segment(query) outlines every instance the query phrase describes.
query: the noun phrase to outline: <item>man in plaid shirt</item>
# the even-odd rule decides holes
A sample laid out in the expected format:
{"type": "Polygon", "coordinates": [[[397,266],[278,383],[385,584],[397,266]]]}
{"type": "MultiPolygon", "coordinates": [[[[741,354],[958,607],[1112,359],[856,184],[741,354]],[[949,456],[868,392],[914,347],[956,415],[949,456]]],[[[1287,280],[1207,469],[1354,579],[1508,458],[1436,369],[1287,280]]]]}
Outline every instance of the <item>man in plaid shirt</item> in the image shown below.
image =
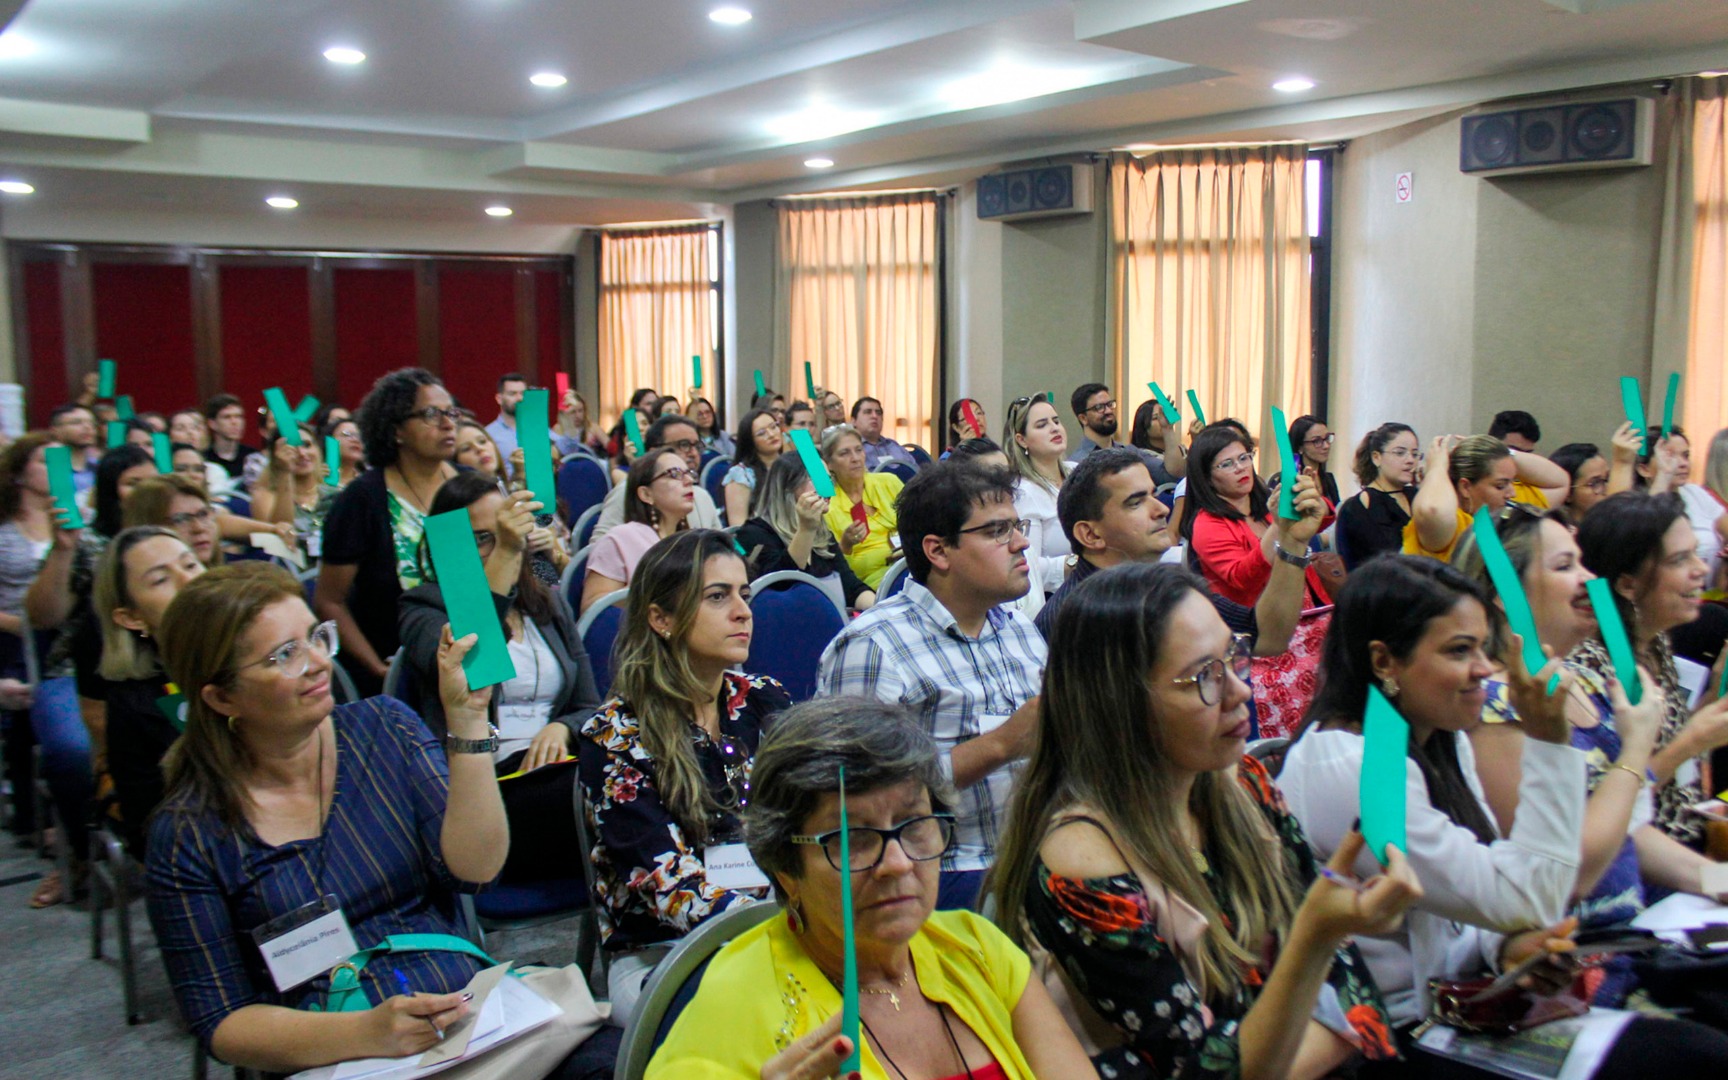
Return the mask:
{"type": "Polygon", "coordinates": [[[1013,504],[1013,474],[953,459],[925,467],[902,491],[897,508],[899,533],[912,584],[854,620],[826,649],[819,665],[820,695],[860,695],[908,705],[920,713],[942,754],[942,766],[958,793],[956,846],[943,858],[939,908],[970,907],[993,857],[999,824],[1006,812],[1013,782],[1034,731],[1046,646],[1032,622],[1008,604],[1024,595],[1029,586],[1026,529],[1013,504]]]}

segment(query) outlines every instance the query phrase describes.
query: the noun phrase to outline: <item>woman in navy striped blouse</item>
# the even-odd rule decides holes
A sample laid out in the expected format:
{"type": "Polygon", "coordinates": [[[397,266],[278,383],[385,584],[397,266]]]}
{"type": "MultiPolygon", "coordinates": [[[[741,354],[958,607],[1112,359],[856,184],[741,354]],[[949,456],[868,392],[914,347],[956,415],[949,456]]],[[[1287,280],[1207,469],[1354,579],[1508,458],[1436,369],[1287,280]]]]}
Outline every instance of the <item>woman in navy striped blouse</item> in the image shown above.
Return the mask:
{"type": "Polygon", "coordinates": [[[275,567],[249,563],[215,569],[184,587],[165,614],[159,637],[166,668],[188,699],[186,731],[164,762],[169,792],[150,826],[148,849],[149,911],[182,1010],[195,1033],[219,1059],[280,1073],[351,1059],[421,1053],[467,1010],[458,993],[485,962],[456,950],[397,951],[364,968],[358,981],[369,1009],[326,1012],[329,973],[279,990],[250,932],[325,895],[335,896],[360,949],[403,933],[459,935],[453,894],[492,881],[505,861],[509,835],[490,755],[486,708],[489,691],[469,692],[459,664],[470,642],[452,642],[447,627],[439,654],[441,688],[451,739],[448,760],[419,718],[395,700],[381,697],[334,709],[329,682],[336,642],[332,624],[317,624],[295,579],[275,567]]]}

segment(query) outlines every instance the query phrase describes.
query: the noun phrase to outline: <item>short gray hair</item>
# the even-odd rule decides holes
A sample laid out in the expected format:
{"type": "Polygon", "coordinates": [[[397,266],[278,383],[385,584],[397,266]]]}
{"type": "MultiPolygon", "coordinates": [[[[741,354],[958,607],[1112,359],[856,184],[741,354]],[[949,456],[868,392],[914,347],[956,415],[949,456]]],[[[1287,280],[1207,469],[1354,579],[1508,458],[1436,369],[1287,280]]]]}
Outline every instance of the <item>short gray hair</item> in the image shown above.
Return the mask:
{"type": "Polygon", "coordinates": [[[763,738],[755,756],[751,776],[752,797],[745,815],[746,840],[757,866],[774,881],[779,900],[785,901],[776,874],[800,878],[803,862],[791,837],[802,832],[824,794],[839,792],[838,767],[846,766],[849,794],[862,794],[916,779],[928,790],[934,812],[947,812],[956,800],[939,764],[936,745],[914,712],[904,706],[863,697],[830,697],[799,704],[779,715],[763,738]]]}

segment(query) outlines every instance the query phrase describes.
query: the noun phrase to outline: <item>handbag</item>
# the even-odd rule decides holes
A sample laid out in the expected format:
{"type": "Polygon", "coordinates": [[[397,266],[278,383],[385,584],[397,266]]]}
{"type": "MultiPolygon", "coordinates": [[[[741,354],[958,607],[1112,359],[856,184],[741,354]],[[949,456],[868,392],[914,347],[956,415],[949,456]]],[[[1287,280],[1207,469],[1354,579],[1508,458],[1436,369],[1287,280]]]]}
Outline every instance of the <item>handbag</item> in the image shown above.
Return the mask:
{"type": "Polygon", "coordinates": [[[1488,995],[1483,994],[1496,980],[1492,975],[1465,980],[1429,979],[1431,1014],[1420,1027],[1420,1031],[1437,1024],[1465,1032],[1497,1036],[1508,1035],[1562,1018],[1582,1015],[1590,1009],[1577,980],[1566,994],[1540,998],[1514,985],[1488,995]]]}
{"type": "Polygon", "coordinates": [[[1310,566],[1318,580],[1321,589],[1329,600],[1335,601],[1348,575],[1348,570],[1341,554],[1332,550],[1321,550],[1313,554],[1310,566]]]}

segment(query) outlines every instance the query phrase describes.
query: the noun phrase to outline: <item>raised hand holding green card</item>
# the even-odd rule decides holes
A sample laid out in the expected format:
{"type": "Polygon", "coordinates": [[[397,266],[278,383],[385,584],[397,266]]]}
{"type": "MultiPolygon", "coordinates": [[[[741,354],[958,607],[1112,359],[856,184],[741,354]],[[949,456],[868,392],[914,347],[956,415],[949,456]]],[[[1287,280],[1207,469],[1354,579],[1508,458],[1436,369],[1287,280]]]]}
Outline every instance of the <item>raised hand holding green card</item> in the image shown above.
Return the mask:
{"type": "Polygon", "coordinates": [[[299,421],[303,423],[309,422],[318,410],[320,402],[316,396],[306,395],[301,400],[292,410],[294,417],[299,421]]]}
{"type": "Polygon", "coordinates": [[[1278,517],[1283,520],[1296,520],[1300,517],[1293,508],[1293,494],[1298,474],[1295,457],[1289,441],[1287,420],[1281,408],[1274,405],[1271,409],[1274,439],[1279,458],[1281,471],[1278,499],[1278,517]]]}
{"type": "Polygon", "coordinates": [[[1598,577],[1585,585],[1598,623],[1598,628],[1615,670],[1615,674],[1630,704],[1635,705],[1641,703],[1643,690],[1637,670],[1635,654],[1608,581],[1598,577]]]}
{"type": "Polygon", "coordinates": [[[830,472],[817,450],[809,431],[794,428],[789,434],[810,477],[814,492],[822,498],[831,499],[836,493],[830,472]]]}
{"type": "Polygon", "coordinates": [[[644,444],[639,415],[635,408],[626,408],[624,418],[627,438],[637,454],[641,454],[644,449],[644,444]]]}
{"type": "MultiPolygon", "coordinates": [[[[556,502],[550,435],[550,393],[545,387],[526,390],[517,409],[517,426],[518,442],[524,454],[525,485],[538,501],[549,507],[554,506],[556,502]]],[[[633,416],[636,410],[630,409],[629,414],[633,416]]]]}
{"type": "Polygon", "coordinates": [[[126,422],[119,420],[110,420],[106,426],[106,449],[113,449],[123,445],[125,441],[127,429],[126,422]]]}
{"type": "Polygon", "coordinates": [[[804,362],[804,372],[807,389],[807,394],[808,398],[813,405],[816,403],[816,388],[813,379],[812,364],[809,362],[804,362]]]}
{"type": "Polygon", "coordinates": [[[1384,865],[1389,861],[1388,848],[1407,850],[1406,772],[1410,733],[1409,725],[1378,688],[1370,685],[1363,723],[1364,748],[1359,780],[1359,805],[1362,833],[1371,853],[1384,865]]]}
{"type": "Polygon", "coordinates": [[[1192,408],[1195,420],[1203,426],[1206,424],[1206,419],[1195,390],[1189,389],[1187,392],[1187,398],[1192,408]]]}
{"type": "Polygon", "coordinates": [[[63,445],[50,445],[43,448],[43,459],[48,471],[49,486],[56,510],[64,513],[67,523],[61,527],[76,529],[84,527],[85,520],[77,504],[77,495],[71,462],[71,449],[63,445]]]}
{"type": "Polygon", "coordinates": [[[135,417],[135,407],[131,395],[120,395],[115,401],[115,409],[116,417],[121,420],[129,420],[135,417]]]}
{"type": "Polygon", "coordinates": [[[424,532],[454,639],[475,633],[479,639],[462,660],[472,691],[508,680],[515,675],[496,605],[474,537],[468,507],[425,518],[424,532]]]}
{"type": "Polygon", "coordinates": [[[1621,379],[1623,406],[1626,417],[1640,437],[1643,455],[1647,457],[1650,453],[1647,423],[1642,401],[1641,389],[1637,379],[1629,376],[1621,379]]]}
{"type": "Polygon", "coordinates": [[[1148,384],[1163,413],[1167,424],[1173,427],[1178,422],[1179,413],[1175,406],[1165,394],[1155,381],[1148,384]]]}
{"type": "Polygon", "coordinates": [[[303,445],[298,421],[283,392],[279,387],[271,387],[264,391],[265,400],[277,427],[283,438],[290,446],[298,447],[303,445]]]}
{"type": "Polygon", "coordinates": [[[695,354],[691,356],[692,372],[692,388],[697,389],[703,389],[703,366],[701,354],[695,354]]]}
{"type": "Polygon", "coordinates": [[[163,432],[152,432],[152,438],[154,459],[158,474],[167,474],[173,472],[172,457],[172,446],[169,436],[163,432]]]}
{"type": "Polygon", "coordinates": [[[324,440],[324,448],[327,482],[332,485],[337,485],[340,481],[340,444],[336,436],[326,436],[324,440]]]}
{"type": "Polygon", "coordinates": [[[1674,415],[1677,403],[1681,379],[1680,373],[1676,372],[1670,374],[1665,397],[1662,430],[1664,440],[1672,435],[1674,415]]]}

